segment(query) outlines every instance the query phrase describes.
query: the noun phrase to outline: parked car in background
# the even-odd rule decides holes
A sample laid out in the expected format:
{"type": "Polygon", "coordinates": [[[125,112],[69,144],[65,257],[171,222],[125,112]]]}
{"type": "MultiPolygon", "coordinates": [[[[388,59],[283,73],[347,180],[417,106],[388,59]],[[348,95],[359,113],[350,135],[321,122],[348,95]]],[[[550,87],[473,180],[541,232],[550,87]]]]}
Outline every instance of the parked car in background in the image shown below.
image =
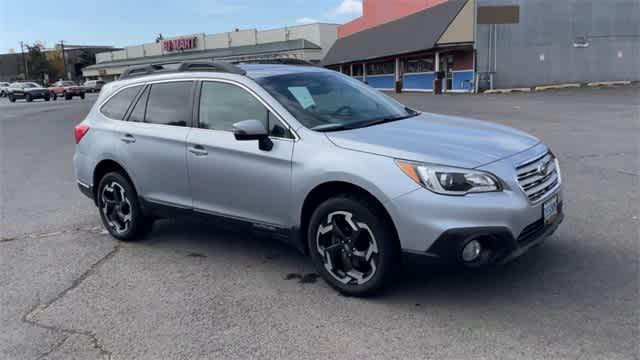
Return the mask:
{"type": "Polygon", "coordinates": [[[102,87],[105,83],[105,81],[101,80],[86,80],[83,85],[86,91],[89,92],[100,92],[100,91],[102,87]]]}
{"type": "Polygon", "coordinates": [[[58,96],[66,98],[64,100],[69,100],[76,96],[80,97],[81,99],[85,99],[85,90],[83,86],[78,85],[71,81],[62,80],[52,84],[54,85],[48,88],[53,95],[53,99],[56,100],[58,96]]]}
{"type": "Polygon", "coordinates": [[[18,99],[24,99],[28,102],[34,101],[32,100],[37,99],[43,99],[48,102],[52,96],[50,91],[36,83],[32,82],[19,82],[10,84],[7,90],[7,95],[10,101],[10,102],[14,102],[18,99]]]}
{"type": "Polygon", "coordinates": [[[3,97],[7,95],[7,91],[9,86],[10,86],[10,83],[6,82],[0,82],[0,97],[3,97]]]}
{"type": "Polygon", "coordinates": [[[563,220],[560,163],[548,147],[534,136],[505,126],[482,121],[416,111],[352,78],[330,70],[306,66],[205,64],[185,63],[176,71],[159,70],[149,75],[149,67],[128,69],[119,80],[106,86],[86,119],[75,128],[76,149],[74,162],[78,187],[97,204],[104,226],[115,239],[135,241],[151,230],[154,219],[182,214],[210,216],[288,240],[311,258],[317,270],[328,283],[342,293],[357,296],[371,295],[391,282],[401,252],[461,263],[470,267],[507,262],[525,253],[554,232],[563,220]]]}

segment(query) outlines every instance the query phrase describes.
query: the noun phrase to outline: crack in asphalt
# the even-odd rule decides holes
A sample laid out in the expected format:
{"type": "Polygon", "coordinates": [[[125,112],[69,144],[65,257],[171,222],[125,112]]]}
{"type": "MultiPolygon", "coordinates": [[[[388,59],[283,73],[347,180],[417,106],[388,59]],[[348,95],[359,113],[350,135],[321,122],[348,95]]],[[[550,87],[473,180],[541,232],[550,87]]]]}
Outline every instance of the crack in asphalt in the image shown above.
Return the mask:
{"type": "Polygon", "coordinates": [[[36,360],[45,359],[46,359],[46,357],[53,353],[57,350],[68,340],[70,336],[68,335],[66,336],[65,336],[49,350],[43,353],[36,358],[36,360]]]}
{"type": "MultiPolygon", "coordinates": [[[[122,247],[119,243],[108,253],[93,264],[84,272],[78,277],[72,280],[71,285],[64,289],[51,299],[43,304],[37,303],[21,318],[22,322],[44,329],[72,335],[80,335],[88,337],[93,347],[98,350],[102,359],[109,360],[112,358],[112,353],[104,348],[94,332],[86,330],[75,330],[53,325],[49,325],[41,323],[33,319],[37,314],[45,310],[54,303],[61,299],[71,291],[79,286],[85,280],[90,276],[94,274],[97,269],[106,262],[115,256],[122,247]]],[[[64,344],[70,335],[67,335],[63,340],[55,344],[52,349],[40,355],[38,360],[52,353],[64,344]]]]}
{"type": "Polygon", "coordinates": [[[4,243],[9,242],[20,240],[26,240],[39,239],[67,234],[81,232],[87,232],[97,234],[106,234],[107,232],[102,227],[96,226],[90,227],[75,227],[71,229],[62,230],[43,233],[25,234],[18,236],[13,236],[4,238],[0,238],[0,243],[4,243]]]}

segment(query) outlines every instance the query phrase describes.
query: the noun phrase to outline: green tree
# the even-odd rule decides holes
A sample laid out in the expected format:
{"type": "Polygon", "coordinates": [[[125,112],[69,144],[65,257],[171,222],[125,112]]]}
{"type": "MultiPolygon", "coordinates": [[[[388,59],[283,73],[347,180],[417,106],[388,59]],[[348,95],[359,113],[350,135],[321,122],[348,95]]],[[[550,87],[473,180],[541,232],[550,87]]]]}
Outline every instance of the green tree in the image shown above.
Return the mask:
{"type": "Polygon", "coordinates": [[[31,46],[27,45],[28,54],[27,58],[30,77],[34,79],[44,79],[44,74],[48,74],[49,66],[46,56],[44,52],[44,45],[40,42],[36,42],[31,46]]]}
{"type": "Polygon", "coordinates": [[[61,49],[56,47],[55,49],[46,53],[46,57],[48,62],[48,71],[50,79],[55,80],[64,77],[64,66],[61,49]]]}

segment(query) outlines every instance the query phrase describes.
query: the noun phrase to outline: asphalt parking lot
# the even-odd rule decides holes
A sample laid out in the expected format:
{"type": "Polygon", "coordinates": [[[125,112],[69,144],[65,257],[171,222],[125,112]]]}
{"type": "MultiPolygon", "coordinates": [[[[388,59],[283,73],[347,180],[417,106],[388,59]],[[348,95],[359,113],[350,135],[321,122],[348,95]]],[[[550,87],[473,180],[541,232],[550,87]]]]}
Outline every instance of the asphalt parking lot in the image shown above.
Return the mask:
{"type": "Polygon", "coordinates": [[[113,240],[102,231],[96,209],[76,188],[71,161],[74,148],[72,128],[88,111],[95,98],[12,104],[0,98],[0,359],[319,359],[638,359],[640,355],[639,252],[640,234],[640,87],[625,87],[609,89],[586,89],[527,94],[464,96],[399,95],[402,102],[422,110],[492,120],[531,132],[548,143],[560,158],[563,173],[566,220],[545,244],[506,266],[470,272],[455,267],[410,263],[392,290],[376,299],[343,298],[314,276],[310,261],[284,245],[267,238],[231,232],[208,224],[182,221],[161,221],[145,241],[125,244],[113,240]]]}

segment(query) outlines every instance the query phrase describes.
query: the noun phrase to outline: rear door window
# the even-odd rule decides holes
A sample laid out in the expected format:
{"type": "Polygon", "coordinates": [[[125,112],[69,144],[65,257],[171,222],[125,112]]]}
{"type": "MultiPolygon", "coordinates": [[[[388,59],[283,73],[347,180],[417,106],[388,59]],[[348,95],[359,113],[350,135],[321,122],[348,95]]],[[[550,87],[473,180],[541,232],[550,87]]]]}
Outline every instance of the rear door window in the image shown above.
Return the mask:
{"type": "Polygon", "coordinates": [[[127,88],[121,91],[112,97],[102,106],[101,111],[104,115],[112,119],[119,120],[123,120],[124,117],[132,102],[142,87],[142,85],[127,88]]]}
{"type": "Polygon", "coordinates": [[[139,98],[137,102],[129,116],[128,120],[136,122],[144,122],[147,105],[149,92],[149,87],[147,87],[139,98]]]}
{"type": "Polygon", "coordinates": [[[156,83],[151,85],[148,97],[145,122],[163,125],[179,126],[184,127],[189,123],[193,116],[191,97],[192,99],[193,81],[181,81],[179,82],[156,83]]]}

